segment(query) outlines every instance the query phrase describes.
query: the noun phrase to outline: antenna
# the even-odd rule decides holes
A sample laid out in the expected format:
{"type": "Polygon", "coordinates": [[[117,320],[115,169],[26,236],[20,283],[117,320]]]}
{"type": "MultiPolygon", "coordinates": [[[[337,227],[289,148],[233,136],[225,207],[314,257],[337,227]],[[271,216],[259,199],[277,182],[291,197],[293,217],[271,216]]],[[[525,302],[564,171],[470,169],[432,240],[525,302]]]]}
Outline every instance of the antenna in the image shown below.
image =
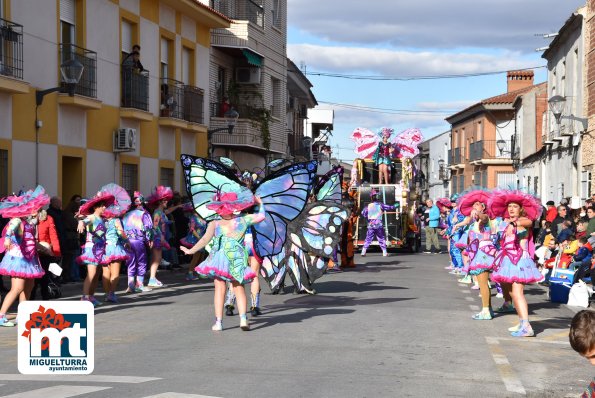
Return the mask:
{"type": "Polygon", "coordinates": [[[300,69],[301,69],[303,74],[305,75],[306,73],[306,63],[303,61],[301,61],[300,64],[300,69]]]}
{"type": "Polygon", "coordinates": [[[534,36],[539,37],[541,37],[545,39],[555,37],[559,35],[559,33],[555,32],[557,33],[552,33],[538,34],[534,34],[534,36]]]}

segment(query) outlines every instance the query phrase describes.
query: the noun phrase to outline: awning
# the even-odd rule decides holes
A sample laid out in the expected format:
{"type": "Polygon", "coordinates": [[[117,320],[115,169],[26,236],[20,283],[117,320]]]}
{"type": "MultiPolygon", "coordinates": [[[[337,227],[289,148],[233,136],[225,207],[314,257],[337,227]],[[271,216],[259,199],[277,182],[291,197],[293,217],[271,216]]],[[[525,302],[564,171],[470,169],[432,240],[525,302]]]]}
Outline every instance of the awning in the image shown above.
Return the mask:
{"type": "Polygon", "coordinates": [[[255,53],[248,49],[242,49],[242,52],[249,64],[254,66],[261,67],[262,63],[263,57],[255,53]]]}

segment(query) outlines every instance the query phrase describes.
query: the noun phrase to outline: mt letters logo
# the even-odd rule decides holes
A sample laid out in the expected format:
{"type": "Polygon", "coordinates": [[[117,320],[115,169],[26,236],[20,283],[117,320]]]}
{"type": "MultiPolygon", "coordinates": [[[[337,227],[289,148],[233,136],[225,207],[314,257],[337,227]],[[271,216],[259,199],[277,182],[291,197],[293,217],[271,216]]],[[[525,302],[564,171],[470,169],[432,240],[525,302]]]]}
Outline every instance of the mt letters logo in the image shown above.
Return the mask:
{"type": "Polygon", "coordinates": [[[21,374],[91,374],[94,367],[94,311],[92,303],[85,301],[65,301],[61,302],[35,301],[26,301],[19,304],[18,311],[18,368],[21,374]]]}

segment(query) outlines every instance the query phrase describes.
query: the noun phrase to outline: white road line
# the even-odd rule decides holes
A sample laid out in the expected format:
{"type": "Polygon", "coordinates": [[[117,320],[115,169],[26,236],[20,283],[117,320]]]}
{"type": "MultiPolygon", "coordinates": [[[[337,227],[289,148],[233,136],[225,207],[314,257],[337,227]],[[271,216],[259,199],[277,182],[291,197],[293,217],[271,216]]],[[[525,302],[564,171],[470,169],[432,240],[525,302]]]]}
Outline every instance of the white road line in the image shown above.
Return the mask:
{"type": "Polygon", "coordinates": [[[472,293],[468,290],[460,290],[461,293],[465,294],[469,294],[472,293]]]}
{"type": "Polygon", "coordinates": [[[516,338],[512,338],[500,337],[496,339],[502,341],[511,341],[515,342],[528,343],[528,344],[533,343],[546,344],[561,345],[570,346],[570,345],[569,341],[555,341],[545,340],[537,338],[521,338],[523,339],[516,338]]]}
{"type": "Polygon", "coordinates": [[[471,302],[475,301],[475,298],[467,296],[465,298],[466,301],[471,301],[471,302]]]}
{"type": "Polygon", "coordinates": [[[480,309],[481,308],[477,305],[469,305],[469,308],[473,311],[479,311],[480,309]]]}
{"type": "Polygon", "coordinates": [[[11,374],[0,374],[0,381],[38,381],[61,382],[86,382],[109,383],[128,383],[135,384],[158,380],[162,378],[148,377],[124,376],[96,375],[33,375],[11,374]]]}
{"type": "Polygon", "coordinates": [[[56,386],[44,388],[3,396],[3,398],[65,398],[72,397],[108,389],[112,387],[84,386],[77,386],[60,385],[56,386]]]}
{"type": "Polygon", "coordinates": [[[207,396],[203,395],[191,394],[179,393],[168,392],[164,393],[145,397],[142,398],[219,398],[217,397],[207,396]]]}
{"type": "Polygon", "coordinates": [[[490,349],[491,354],[500,374],[501,379],[508,391],[525,395],[527,394],[521,382],[517,377],[514,371],[502,349],[499,343],[499,339],[497,338],[485,336],[485,339],[490,349]]]}

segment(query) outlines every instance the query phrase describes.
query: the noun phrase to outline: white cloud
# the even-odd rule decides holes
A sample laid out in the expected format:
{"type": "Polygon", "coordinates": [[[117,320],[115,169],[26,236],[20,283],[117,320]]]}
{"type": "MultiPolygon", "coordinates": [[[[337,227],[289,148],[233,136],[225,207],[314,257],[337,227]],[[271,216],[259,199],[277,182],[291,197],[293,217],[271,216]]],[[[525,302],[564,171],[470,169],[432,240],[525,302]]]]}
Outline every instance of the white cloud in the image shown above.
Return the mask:
{"type": "Polygon", "coordinates": [[[425,51],[420,52],[357,47],[348,47],[326,46],[311,44],[290,44],[288,48],[288,56],[295,62],[305,62],[312,71],[343,72],[366,71],[372,74],[403,77],[414,76],[475,73],[498,71],[535,67],[536,61],[524,58],[520,53],[507,51],[499,54],[457,53],[449,53],[425,51]]]}

